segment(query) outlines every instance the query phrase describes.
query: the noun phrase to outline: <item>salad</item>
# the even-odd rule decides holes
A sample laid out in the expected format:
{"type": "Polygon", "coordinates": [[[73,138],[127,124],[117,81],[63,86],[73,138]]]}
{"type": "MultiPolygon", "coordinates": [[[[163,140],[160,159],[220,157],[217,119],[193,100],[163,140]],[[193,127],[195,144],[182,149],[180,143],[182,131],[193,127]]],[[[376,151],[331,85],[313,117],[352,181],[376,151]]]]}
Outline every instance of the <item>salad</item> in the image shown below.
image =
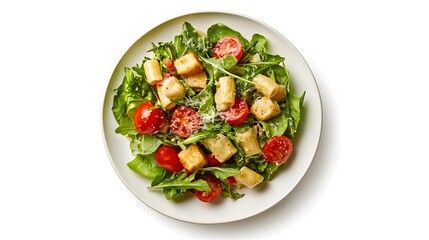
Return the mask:
{"type": "Polygon", "coordinates": [[[162,191],[167,199],[175,199],[183,195],[192,193],[202,202],[211,202],[219,197],[238,199],[245,196],[239,190],[244,187],[253,188],[273,178],[279,167],[290,159],[293,148],[293,144],[303,112],[305,92],[295,96],[284,61],[284,57],[267,53],[267,40],[263,35],[254,34],[249,41],[237,31],[221,23],[213,24],[205,32],[195,29],[189,22],[183,22],[181,33],[169,42],[152,43],[152,48],[147,50],[154,56],[143,58],[142,62],[131,68],[125,66],[123,81],[117,89],[113,101],[112,112],[118,124],[115,132],[129,138],[131,154],[135,157],[127,163],[129,169],[144,177],[152,180],[149,189],[162,191]]]}

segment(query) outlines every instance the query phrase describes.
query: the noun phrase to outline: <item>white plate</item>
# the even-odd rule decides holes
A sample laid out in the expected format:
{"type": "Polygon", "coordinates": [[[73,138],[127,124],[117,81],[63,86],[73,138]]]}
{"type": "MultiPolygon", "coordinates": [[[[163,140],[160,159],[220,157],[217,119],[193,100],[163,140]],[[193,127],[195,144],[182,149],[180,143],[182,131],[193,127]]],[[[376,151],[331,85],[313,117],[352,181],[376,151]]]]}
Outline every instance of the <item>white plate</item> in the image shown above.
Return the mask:
{"type": "Polygon", "coordinates": [[[210,12],[203,12],[185,15],[175,18],[163,23],[146,33],[129,48],[117,65],[107,86],[102,113],[103,132],[108,155],[113,166],[118,175],[131,192],[145,204],[156,211],[172,218],[188,222],[206,224],[231,222],[251,217],[268,209],[280,201],[291,192],[305,174],[312,161],[318,146],[322,123],[322,110],[320,97],[316,82],[308,65],[294,46],[283,36],[278,32],[260,21],[244,16],[230,13],[210,12]],[[117,124],[111,111],[114,89],[118,87],[123,79],[125,66],[131,67],[141,63],[144,56],[153,57],[152,53],[147,52],[151,47],[151,43],[170,41],[181,32],[181,26],[185,21],[189,22],[197,29],[204,31],[213,24],[221,22],[239,32],[249,40],[255,32],[264,35],[268,41],[268,52],[284,56],[296,94],[306,91],[305,104],[305,116],[302,120],[300,133],[296,139],[294,152],[289,162],[281,167],[277,175],[270,181],[254,189],[240,189],[239,192],[246,193],[245,197],[235,201],[228,198],[220,198],[211,203],[204,203],[192,196],[180,201],[168,201],[161,192],[147,189],[151,181],[136,174],[127,167],[127,163],[134,158],[130,152],[129,143],[125,136],[115,134],[117,124]]]}

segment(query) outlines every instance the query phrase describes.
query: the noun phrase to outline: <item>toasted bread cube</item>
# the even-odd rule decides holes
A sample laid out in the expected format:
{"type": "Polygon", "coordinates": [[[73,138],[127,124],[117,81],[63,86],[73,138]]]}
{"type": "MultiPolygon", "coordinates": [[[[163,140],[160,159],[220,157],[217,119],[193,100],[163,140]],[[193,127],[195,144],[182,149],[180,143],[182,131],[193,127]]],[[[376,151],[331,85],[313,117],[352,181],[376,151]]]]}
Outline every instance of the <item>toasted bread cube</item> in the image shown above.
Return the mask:
{"type": "Polygon", "coordinates": [[[207,138],[202,141],[203,145],[211,151],[219,162],[223,163],[227,160],[237,152],[237,150],[232,143],[229,138],[223,135],[224,134],[219,134],[215,137],[211,138],[207,138]]]}
{"type": "Polygon", "coordinates": [[[240,173],[237,177],[236,175],[235,178],[237,182],[237,184],[241,184],[244,185],[249,188],[253,188],[254,187],[260,183],[263,182],[264,178],[263,176],[251,169],[245,166],[244,166],[240,169],[240,173]]]}
{"type": "Polygon", "coordinates": [[[278,102],[279,101],[285,98],[286,96],[286,87],[282,85],[278,85],[278,90],[277,92],[271,99],[278,102]]]}
{"type": "Polygon", "coordinates": [[[279,106],[278,103],[274,101],[267,97],[263,97],[253,102],[255,103],[251,106],[250,111],[258,120],[264,121],[274,117],[278,115],[281,111],[279,106]]]}
{"type": "Polygon", "coordinates": [[[207,163],[207,159],[204,153],[200,147],[196,144],[195,144],[188,146],[186,149],[179,152],[178,156],[181,163],[188,172],[193,172],[200,168],[204,167],[207,163]]]}
{"type": "Polygon", "coordinates": [[[203,71],[199,73],[188,77],[188,78],[185,79],[186,84],[192,89],[195,91],[200,91],[206,87],[207,85],[207,76],[205,72],[203,71]]]}
{"type": "Polygon", "coordinates": [[[257,139],[257,134],[254,128],[249,127],[247,131],[243,133],[237,133],[237,138],[239,141],[239,145],[240,147],[246,155],[253,155],[261,153],[261,149],[259,143],[257,139]]]}
{"type": "Polygon", "coordinates": [[[188,77],[196,74],[201,72],[203,70],[203,66],[202,64],[195,53],[191,52],[190,52],[185,55],[179,58],[174,61],[174,65],[179,75],[183,76],[184,77],[188,77]]]}
{"type": "Polygon", "coordinates": [[[144,63],[144,69],[147,82],[151,85],[155,85],[155,83],[163,79],[163,78],[159,63],[157,60],[149,60],[144,63]]]}
{"type": "Polygon", "coordinates": [[[269,98],[271,98],[277,94],[278,90],[279,90],[278,85],[274,80],[266,76],[261,74],[257,74],[253,79],[252,82],[254,83],[254,87],[256,91],[260,93],[269,98]]]}
{"type": "Polygon", "coordinates": [[[176,105],[175,103],[171,101],[168,97],[166,97],[162,86],[157,86],[157,91],[159,99],[163,109],[165,110],[169,110],[175,107],[176,105]]]}
{"type": "Polygon", "coordinates": [[[221,111],[225,110],[234,105],[235,101],[235,80],[229,77],[220,77],[216,85],[216,92],[214,98],[216,105],[216,107],[217,111],[221,111]]]}
{"type": "Polygon", "coordinates": [[[183,85],[175,76],[172,76],[168,78],[162,83],[162,90],[166,97],[170,99],[180,98],[184,98],[186,93],[186,91],[183,85]]]}

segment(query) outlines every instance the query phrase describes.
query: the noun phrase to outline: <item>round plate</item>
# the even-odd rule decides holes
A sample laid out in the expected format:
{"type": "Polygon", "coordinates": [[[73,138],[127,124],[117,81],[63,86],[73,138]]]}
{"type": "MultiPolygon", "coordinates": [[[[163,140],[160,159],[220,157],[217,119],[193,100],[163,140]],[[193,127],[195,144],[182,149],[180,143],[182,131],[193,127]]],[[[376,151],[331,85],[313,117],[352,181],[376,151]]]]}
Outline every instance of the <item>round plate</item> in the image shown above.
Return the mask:
{"type": "Polygon", "coordinates": [[[172,218],[188,222],[206,224],[231,222],[251,217],[268,209],[288,195],[303,177],[313,160],[320,138],[322,122],[322,112],[320,96],[317,85],[310,69],[304,59],[294,46],[283,36],[278,32],[260,21],[244,16],[230,13],[210,12],[200,12],[181,16],[162,23],[145,34],[131,46],[119,62],[113,73],[106,90],[102,112],[102,121],[105,144],[110,161],[118,175],[131,192],[146,205],[158,212],[172,218]],[[180,34],[182,24],[186,21],[191,23],[194,28],[206,32],[209,26],[220,22],[239,32],[248,40],[255,32],[264,35],[268,42],[267,48],[269,53],[284,56],[286,64],[297,96],[306,90],[306,96],[304,101],[305,111],[300,127],[300,131],[295,140],[294,152],[289,162],[280,167],[278,172],[271,181],[265,183],[253,189],[239,189],[239,193],[245,193],[245,197],[237,200],[219,198],[211,203],[205,203],[200,201],[191,194],[180,201],[172,201],[165,198],[162,192],[147,189],[152,181],[136,174],[127,167],[127,163],[133,159],[127,138],[114,132],[118,125],[115,120],[111,110],[115,90],[121,83],[124,76],[124,66],[132,67],[141,62],[145,56],[153,57],[152,53],[147,52],[151,47],[151,43],[172,41],[175,35],[180,34]]]}

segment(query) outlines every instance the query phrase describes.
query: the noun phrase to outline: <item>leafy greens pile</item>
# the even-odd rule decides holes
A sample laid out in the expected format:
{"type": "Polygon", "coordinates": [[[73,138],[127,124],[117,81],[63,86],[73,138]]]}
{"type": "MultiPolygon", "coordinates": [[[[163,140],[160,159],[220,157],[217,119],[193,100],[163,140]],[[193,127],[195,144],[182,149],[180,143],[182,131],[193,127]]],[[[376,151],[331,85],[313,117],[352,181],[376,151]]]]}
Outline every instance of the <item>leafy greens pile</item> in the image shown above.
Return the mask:
{"type": "MultiPolygon", "coordinates": [[[[185,22],[179,35],[175,36],[173,41],[167,42],[152,43],[152,49],[148,50],[154,54],[153,58],[161,62],[165,58],[176,59],[191,51],[195,53],[203,64],[208,76],[208,86],[200,92],[195,92],[185,84],[186,97],[182,99],[174,99],[175,104],[191,106],[195,109],[205,121],[199,132],[193,134],[187,138],[182,138],[170,132],[147,135],[138,134],[133,123],[133,115],[139,105],[146,101],[159,102],[155,87],[146,83],[143,63],[150,59],[146,56],[141,63],[131,68],[125,67],[125,75],[122,83],[115,91],[112,110],[115,118],[119,125],[114,132],[126,136],[130,142],[130,148],[135,158],[128,163],[128,167],[137,173],[153,180],[149,189],[162,189],[167,199],[173,199],[192,189],[203,191],[211,191],[208,185],[204,180],[196,179],[197,172],[211,172],[222,181],[223,189],[222,196],[237,199],[243,197],[243,194],[237,193],[227,183],[227,178],[238,174],[241,167],[246,166],[262,175],[266,181],[270,179],[279,166],[265,161],[261,154],[247,157],[240,148],[236,136],[237,132],[241,133],[250,126],[258,126],[259,130],[258,137],[261,147],[271,137],[279,135],[285,135],[292,139],[295,137],[303,111],[303,103],[305,92],[300,96],[294,95],[287,68],[284,64],[284,58],[278,55],[272,55],[268,53],[266,47],[267,39],[259,34],[254,34],[249,41],[238,32],[220,23],[212,25],[207,31],[207,35],[202,35],[189,23],[185,22]],[[244,122],[237,126],[232,126],[223,121],[216,114],[214,98],[215,81],[223,76],[229,76],[235,79],[237,97],[244,99],[251,105],[259,95],[253,88],[252,78],[260,73],[270,77],[286,87],[286,98],[279,102],[281,112],[278,116],[266,121],[259,121],[250,114],[244,122]],[[156,151],[162,144],[179,147],[183,149],[208,137],[215,137],[219,132],[228,137],[238,150],[236,154],[221,167],[204,167],[189,175],[185,172],[173,173],[166,170],[157,165],[154,155],[156,151]],[[233,36],[238,38],[242,44],[245,53],[239,63],[236,58],[231,56],[219,59],[213,58],[212,49],[218,40],[227,36],[233,36]],[[260,61],[248,61],[256,56],[260,57],[260,61]]],[[[166,66],[161,65],[162,72],[166,72],[166,66]]],[[[168,116],[171,112],[166,111],[168,116]]]]}

